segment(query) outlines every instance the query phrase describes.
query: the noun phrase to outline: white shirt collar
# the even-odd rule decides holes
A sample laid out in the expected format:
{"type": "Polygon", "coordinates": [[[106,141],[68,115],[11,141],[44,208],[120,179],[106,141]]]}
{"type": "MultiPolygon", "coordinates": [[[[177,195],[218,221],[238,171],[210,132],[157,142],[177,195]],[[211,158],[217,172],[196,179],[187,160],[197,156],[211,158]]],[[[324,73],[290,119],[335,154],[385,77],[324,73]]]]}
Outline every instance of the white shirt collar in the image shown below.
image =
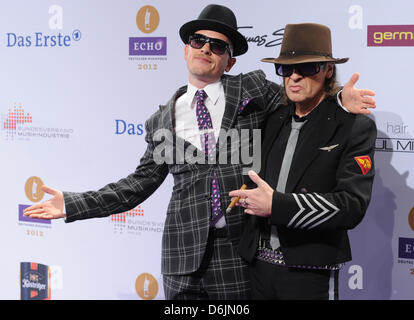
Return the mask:
{"type": "MultiPolygon", "coordinates": [[[[214,106],[217,102],[219,98],[221,93],[224,89],[222,84],[220,80],[216,81],[216,82],[209,84],[203,88],[211,102],[212,102],[214,106]]],[[[193,106],[193,102],[196,93],[199,89],[192,85],[192,84],[188,83],[187,88],[187,100],[189,107],[193,106]]]]}

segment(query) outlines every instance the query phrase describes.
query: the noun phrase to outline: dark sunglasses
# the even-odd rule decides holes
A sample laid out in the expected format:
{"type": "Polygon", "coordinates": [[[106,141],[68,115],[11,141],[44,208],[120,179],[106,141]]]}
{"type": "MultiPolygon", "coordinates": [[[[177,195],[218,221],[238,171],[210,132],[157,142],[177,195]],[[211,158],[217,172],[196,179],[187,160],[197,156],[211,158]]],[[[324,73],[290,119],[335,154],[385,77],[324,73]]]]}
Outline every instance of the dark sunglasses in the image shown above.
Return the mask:
{"type": "Polygon", "coordinates": [[[232,54],[233,54],[231,46],[226,42],[222,40],[214,38],[211,38],[201,34],[194,34],[189,37],[189,45],[193,48],[197,49],[201,49],[206,43],[210,43],[210,49],[214,54],[218,55],[222,55],[227,51],[228,51],[231,58],[232,54]]]}
{"type": "Polygon", "coordinates": [[[307,76],[312,76],[320,72],[321,68],[325,63],[326,62],[308,62],[310,63],[306,63],[287,65],[275,64],[276,74],[283,77],[288,77],[292,75],[294,71],[302,76],[306,77],[307,76]]]}

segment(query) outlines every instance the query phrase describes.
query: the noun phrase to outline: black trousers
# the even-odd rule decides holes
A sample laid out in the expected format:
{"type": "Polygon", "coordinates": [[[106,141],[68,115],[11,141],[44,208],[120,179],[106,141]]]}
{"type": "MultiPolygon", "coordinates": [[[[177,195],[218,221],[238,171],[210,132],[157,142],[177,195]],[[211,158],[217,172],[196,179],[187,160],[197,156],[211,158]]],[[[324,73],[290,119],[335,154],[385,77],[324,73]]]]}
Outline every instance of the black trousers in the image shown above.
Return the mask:
{"type": "Polygon", "coordinates": [[[332,271],[330,270],[316,270],[310,269],[294,268],[272,264],[258,260],[255,260],[249,267],[252,290],[252,299],[257,300],[338,300],[338,280],[339,270],[332,271]]]}

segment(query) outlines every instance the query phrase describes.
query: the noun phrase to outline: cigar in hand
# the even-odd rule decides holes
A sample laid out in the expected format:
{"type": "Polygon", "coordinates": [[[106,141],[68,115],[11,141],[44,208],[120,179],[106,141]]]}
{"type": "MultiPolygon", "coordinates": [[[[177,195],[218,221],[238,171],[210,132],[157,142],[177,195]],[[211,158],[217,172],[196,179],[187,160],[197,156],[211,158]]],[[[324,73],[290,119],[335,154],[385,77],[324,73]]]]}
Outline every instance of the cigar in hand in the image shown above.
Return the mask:
{"type": "MultiPolygon", "coordinates": [[[[239,197],[234,197],[231,202],[229,206],[227,207],[226,212],[227,213],[229,213],[235,205],[239,200],[239,197]]],[[[247,187],[244,183],[239,190],[243,190],[247,188],[247,187]]]]}

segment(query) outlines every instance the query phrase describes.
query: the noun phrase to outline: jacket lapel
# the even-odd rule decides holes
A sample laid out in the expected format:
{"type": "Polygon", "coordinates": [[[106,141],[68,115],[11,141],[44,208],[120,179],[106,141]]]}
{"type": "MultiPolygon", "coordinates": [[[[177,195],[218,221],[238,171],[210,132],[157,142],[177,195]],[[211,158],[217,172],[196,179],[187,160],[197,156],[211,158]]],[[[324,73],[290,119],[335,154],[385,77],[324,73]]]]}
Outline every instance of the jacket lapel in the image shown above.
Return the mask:
{"type": "Polygon", "coordinates": [[[162,125],[162,129],[166,130],[172,134],[164,135],[167,145],[174,145],[174,156],[176,153],[175,151],[177,138],[175,130],[175,104],[177,99],[183,94],[187,91],[187,86],[182,86],[184,87],[179,88],[173,96],[167,103],[166,105],[159,105],[160,114],[160,118],[162,125]],[[169,140],[170,137],[173,140],[169,140]]]}
{"type": "Polygon", "coordinates": [[[280,131],[284,122],[286,121],[289,114],[289,106],[282,105],[272,114],[271,114],[266,123],[262,146],[262,169],[266,168],[266,164],[268,156],[272,146],[280,131]]]}
{"type": "Polygon", "coordinates": [[[226,102],[225,109],[222,120],[221,129],[226,131],[230,129],[235,121],[237,116],[238,111],[238,107],[240,103],[241,91],[241,80],[239,77],[235,77],[223,76],[222,81],[226,102]]]}
{"type": "Polygon", "coordinates": [[[173,96],[168,102],[166,105],[160,105],[161,121],[163,125],[162,128],[169,130],[175,135],[175,104],[177,99],[183,94],[187,91],[187,86],[182,86],[184,87],[179,88],[173,96]]]}
{"type": "MultiPolygon", "coordinates": [[[[264,98],[260,95],[256,95],[242,87],[242,75],[235,76],[223,75],[222,80],[226,102],[225,108],[221,125],[221,129],[225,134],[232,128],[234,128],[237,122],[237,117],[243,112],[248,112],[248,109],[252,107],[259,108],[263,105],[263,101],[258,102],[264,98]],[[260,103],[255,103],[254,106],[249,103],[253,100],[260,103]]],[[[225,151],[227,147],[225,143],[221,144],[219,143],[220,137],[216,137],[217,145],[221,148],[219,152],[225,151]]],[[[258,91],[256,89],[255,93],[258,91]]]]}
{"type": "MultiPolygon", "coordinates": [[[[223,76],[222,79],[226,103],[221,125],[221,132],[227,132],[233,125],[236,120],[238,111],[238,107],[240,103],[241,89],[241,81],[240,77],[227,76],[223,76]]],[[[216,138],[216,150],[218,151],[215,156],[219,157],[220,152],[226,152],[227,147],[227,143],[220,143],[220,136],[216,138]]]]}
{"type": "Polygon", "coordinates": [[[305,137],[302,138],[303,147],[299,151],[295,153],[290,169],[290,171],[286,187],[286,192],[292,192],[300,179],[306,171],[309,166],[322,151],[320,148],[326,145],[332,137],[336,130],[339,124],[334,117],[335,110],[339,107],[334,103],[325,100],[318,108],[320,113],[317,117],[318,124],[313,126],[312,131],[308,132],[305,137]]]}

